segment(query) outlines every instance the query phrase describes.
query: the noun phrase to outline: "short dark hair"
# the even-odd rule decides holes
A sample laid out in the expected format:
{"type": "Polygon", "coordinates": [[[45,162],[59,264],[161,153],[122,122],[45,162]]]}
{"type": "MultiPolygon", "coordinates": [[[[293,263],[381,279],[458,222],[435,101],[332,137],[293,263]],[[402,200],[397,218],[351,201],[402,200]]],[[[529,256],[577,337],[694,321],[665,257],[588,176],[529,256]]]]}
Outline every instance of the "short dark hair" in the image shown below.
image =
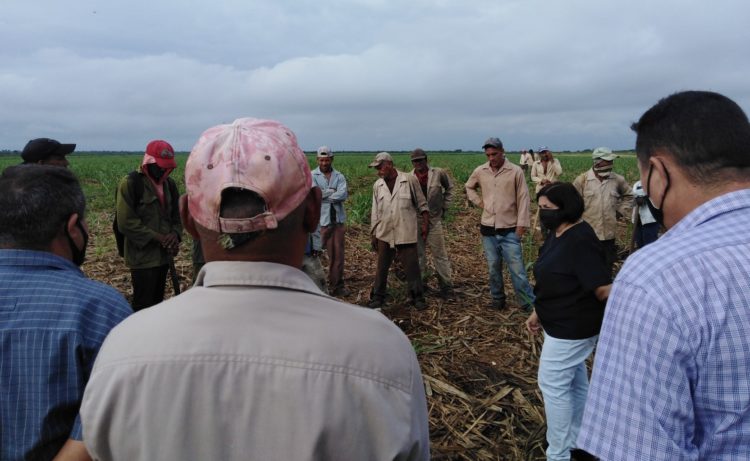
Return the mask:
{"type": "Polygon", "coordinates": [[[0,247],[39,250],[48,250],[49,246],[69,217],[76,212],[83,220],[85,209],[85,198],[79,182],[76,177],[70,170],[56,166],[32,164],[22,164],[6,168],[0,177],[0,247]]]}
{"type": "Polygon", "coordinates": [[[631,129],[637,133],[636,152],[640,162],[647,161],[657,150],[664,149],[681,165],[688,176],[696,182],[704,184],[722,182],[732,178],[746,179],[750,165],[750,123],[745,113],[734,101],[718,93],[703,91],[685,91],[676,93],[662,99],[642,115],[638,122],[632,124],[631,129]]]}
{"type": "Polygon", "coordinates": [[[580,219],[584,210],[584,202],[579,192],[571,183],[563,182],[554,182],[543,187],[537,194],[537,202],[542,195],[547,198],[552,203],[559,207],[562,222],[574,223],[580,219]]]}
{"type": "MultiPolygon", "coordinates": [[[[246,189],[232,187],[224,190],[221,195],[221,201],[220,216],[224,218],[233,218],[240,219],[253,217],[258,215],[267,211],[267,205],[265,201],[261,196],[254,192],[246,189]]],[[[237,233],[226,233],[222,234],[219,241],[222,246],[225,250],[231,250],[257,238],[266,231],[261,229],[260,231],[237,233]]]]}

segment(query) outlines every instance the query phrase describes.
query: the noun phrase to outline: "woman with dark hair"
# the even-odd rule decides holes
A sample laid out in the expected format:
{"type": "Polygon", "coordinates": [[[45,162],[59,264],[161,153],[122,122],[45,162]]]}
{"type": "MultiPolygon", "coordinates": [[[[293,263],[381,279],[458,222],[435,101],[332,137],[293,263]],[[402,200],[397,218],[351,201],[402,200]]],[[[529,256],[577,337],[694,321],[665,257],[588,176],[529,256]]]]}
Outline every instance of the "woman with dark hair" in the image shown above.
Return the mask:
{"type": "Polygon", "coordinates": [[[572,184],[556,182],[543,187],[537,194],[541,223],[551,231],[539,251],[539,256],[534,266],[536,302],[534,310],[526,322],[526,327],[533,335],[544,329],[544,340],[538,372],[538,383],[543,396],[547,421],[547,460],[569,460],[581,423],[588,387],[588,377],[585,361],[593,351],[603,319],[605,302],[611,287],[611,278],[600,242],[590,225],[581,219],[584,208],[583,199],[572,184]]]}

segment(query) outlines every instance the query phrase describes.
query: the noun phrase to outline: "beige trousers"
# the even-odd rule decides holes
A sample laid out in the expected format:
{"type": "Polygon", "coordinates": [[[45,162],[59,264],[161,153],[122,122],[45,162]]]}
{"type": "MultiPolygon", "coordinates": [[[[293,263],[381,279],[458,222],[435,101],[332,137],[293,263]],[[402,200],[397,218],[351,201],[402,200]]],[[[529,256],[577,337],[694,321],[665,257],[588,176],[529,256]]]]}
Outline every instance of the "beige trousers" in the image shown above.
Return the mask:
{"type": "MultiPolygon", "coordinates": [[[[446,287],[452,287],[452,271],[450,261],[446,249],[443,228],[441,220],[431,220],[429,231],[426,243],[430,249],[432,262],[441,288],[446,287]]],[[[426,278],[427,262],[425,241],[422,238],[420,233],[417,246],[421,273],[423,278],[426,278]]]]}

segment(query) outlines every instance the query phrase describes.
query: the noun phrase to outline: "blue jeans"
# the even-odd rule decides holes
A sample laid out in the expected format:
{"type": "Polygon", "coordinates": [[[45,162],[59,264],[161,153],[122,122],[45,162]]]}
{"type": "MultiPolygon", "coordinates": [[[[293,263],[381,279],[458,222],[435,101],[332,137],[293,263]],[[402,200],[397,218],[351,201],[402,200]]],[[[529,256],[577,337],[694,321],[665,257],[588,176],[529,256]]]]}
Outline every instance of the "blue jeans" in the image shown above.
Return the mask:
{"type": "Polygon", "coordinates": [[[588,390],[588,378],[585,361],[593,351],[598,335],[580,340],[568,340],[555,338],[545,334],[538,372],[538,384],[543,396],[547,423],[547,435],[548,447],[546,453],[548,460],[570,460],[570,449],[575,448],[575,442],[580,429],[588,390]]]}
{"type": "Polygon", "coordinates": [[[482,236],[482,240],[485,256],[488,264],[490,292],[494,301],[502,301],[506,299],[504,288],[502,269],[503,259],[506,262],[517,297],[519,306],[530,309],[535,299],[532,288],[529,283],[522,255],[522,249],[520,240],[514,231],[489,236],[482,236]]]}

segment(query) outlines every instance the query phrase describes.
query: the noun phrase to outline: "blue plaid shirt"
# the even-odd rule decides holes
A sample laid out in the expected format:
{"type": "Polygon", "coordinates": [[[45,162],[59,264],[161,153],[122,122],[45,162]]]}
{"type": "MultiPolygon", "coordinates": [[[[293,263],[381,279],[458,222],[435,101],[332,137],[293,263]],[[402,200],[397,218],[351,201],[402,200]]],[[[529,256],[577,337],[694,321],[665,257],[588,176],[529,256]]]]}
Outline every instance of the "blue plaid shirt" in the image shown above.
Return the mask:
{"type": "Polygon", "coordinates": [[[25,250],[0,250],[0,460],[51,459],[69,437],[81,441],[82,433],[78,409],[97,353],[108,332],[132,312],[126,300],[113,288],[86,278],[79,268],[69,261],[51,253],[25,250]]]}
{"type": "Polygon", "coordinates": [[[594,366],[593,376],[578,442],[579,447],[605,460],[750,460],[750,189],[721,195],[695,209],[656,242],[640,250],[629,258],[616,279],[607,305],[594,366]]]}

